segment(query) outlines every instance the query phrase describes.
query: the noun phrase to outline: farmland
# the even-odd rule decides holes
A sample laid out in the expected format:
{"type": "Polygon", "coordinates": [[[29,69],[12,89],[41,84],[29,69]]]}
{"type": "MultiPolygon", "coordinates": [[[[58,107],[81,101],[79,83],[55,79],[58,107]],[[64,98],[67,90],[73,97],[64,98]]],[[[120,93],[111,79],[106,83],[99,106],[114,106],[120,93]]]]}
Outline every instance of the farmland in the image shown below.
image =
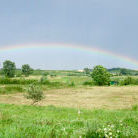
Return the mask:
{"type": "MultiPolygon", "coordinates": [[[[97,137],[138,137],[138,116],[138,86],[135,84],[126,85],[122,85],[122,81],[119,85],[103,86],[95,86],[91,77],[81,72],[74,71],[36,71],[30,77],[19,76],[12,78],[6,78],[1,75],[0,80],[0,133],[0,137],[43,137],[97,137]],[[34,83],[39,86],[40,86],[44,93],[45,98],[39,102],[32,106],[32,101],[24,97],[24,93],[25,94],[29,85],[34,83]],[[46,72],[49,74],[45,77],[46,81],[42,78],[46,72]]],[[[128,77],[125,76],[113,76],[110,80],[122,80],[128,77]]],[[[136,83],[137,78],[132,76],[136,83]]]]}

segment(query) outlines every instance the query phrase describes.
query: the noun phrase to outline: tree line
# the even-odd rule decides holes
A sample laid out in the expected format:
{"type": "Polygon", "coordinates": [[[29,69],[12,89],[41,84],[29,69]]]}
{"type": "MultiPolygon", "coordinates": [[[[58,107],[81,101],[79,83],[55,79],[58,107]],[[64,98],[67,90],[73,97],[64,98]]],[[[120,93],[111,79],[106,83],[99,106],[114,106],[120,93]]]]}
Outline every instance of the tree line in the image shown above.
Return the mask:
{"type": "MultiPolygon", "coordinates": [[[[16,68],[16,64],[13,62],[9,60],[7,60],[3,62],[3,66],[2,70],[3,74],[7,77],[14,77],[15,76],[16,68]]],[[[24,64],[23,66],[22,64],[21,70],[22,74],[26,76],[30,76],[28,75],[32,74],[33,70],[30,66],[29,64],[24,64]]]]}

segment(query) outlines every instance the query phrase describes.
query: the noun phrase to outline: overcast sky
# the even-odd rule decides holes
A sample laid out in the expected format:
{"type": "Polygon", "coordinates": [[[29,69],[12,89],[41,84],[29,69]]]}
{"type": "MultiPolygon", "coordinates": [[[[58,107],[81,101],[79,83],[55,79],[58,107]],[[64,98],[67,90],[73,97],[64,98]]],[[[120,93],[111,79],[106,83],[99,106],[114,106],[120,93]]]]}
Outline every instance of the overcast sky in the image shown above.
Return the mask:
{"type": "MultiPolygon", "coordinates": [[[[62,43],[82,45],[91,47],[95,46],[99,48],[113,52],[113,53],[126,56],[138,61],[138,0],[4,0],[0,2],[0,47],[5,47],[8,45],[35,43],[62,43]]],[[[22,64],[29,63],[33,68],[52,69],[80,69],[86,67],[92,67],[95,65],[101,64],[109,68],[114,67],[124,67],[138,69],[138,66],[126,62],[117,58],[107,57],[91,52],[69,48],[49,48],[28,48],[16,50],[0,51],[0,62],[1,62],[7,59],[13,60],[19,68],[22,64]]]]}

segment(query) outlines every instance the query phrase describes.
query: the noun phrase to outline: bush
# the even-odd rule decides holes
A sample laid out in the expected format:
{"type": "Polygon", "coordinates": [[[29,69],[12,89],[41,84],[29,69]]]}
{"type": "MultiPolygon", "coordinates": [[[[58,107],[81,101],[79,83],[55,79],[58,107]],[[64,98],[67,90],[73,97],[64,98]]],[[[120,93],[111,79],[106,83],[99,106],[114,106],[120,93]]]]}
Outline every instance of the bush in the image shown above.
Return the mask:
{"type": "Polygon", "coordinates": [[[120,85],[138,85],[138,79],[136,78],[131,77],[128,77],[124,78],[124,79],[120,81],[120,85]]]}
{"type": "Polygon", "coordinates": [[[47,72],[42,73],[43,76],[48,76],[50,74],[47,72]]]}
{"type": "Polygon", "coordinates": [[[1,87],[0,90],[0,94],[9,94],[14,93],[23,92],[25,90],[20,86],[4,86],[6,87],[1,87]]]}
{"type": "Polygon", "coordinates": [[[47,76],[42,76],[40,80],[40,84],[50,84],[49,80],[48,80],[47,76]]]}
{"type": "Polygon", "coordinates": [[[138,111],[138,105],[133,105],[132,108],[133,111],[138,111]]]}
{"type": "Polygon", "coordinates": [[[30,85],[27,91],[27,94],[24,96],[28,99],[30,99],[34,102],[31,104],[35,104],[37,102],[42,101],[40,100],[44,99],[44,95],[43,92],[39,86],[34,85],[30,85]]]}
{"type": "Polygon", "coordinates": [[[13,79],[4,77],[0,77],[0,84],[22,84],[23,85],[27,84],[38,83],[38,80],[30,79],[22,79],[24,78],[18,79],[13,79]]]}
{"type": "Polygon", "coordinates": [[[87,81],[83,82],[83,85],[90,85],[90,86],[94,85],[94,82],[92,81],[87,81]]]}
{"type": "Polygon", "coordinates": [[[121,80],[121,85],[129,85],[134,83],[132,77],[129,77],[125,78],[122,82],[121,80]]]}
{"type": "Polygon", "coordinates": [[[70,82],[68,86],[73,87],[75,86],[75,84],[73,80],[71,83],[70,82]]]}
{"type": "Polygon", "coordinates": [[[17,74],[16,72],[16,77],[21,77],[22,75],[22,74],[18,72],[17,74]]]}

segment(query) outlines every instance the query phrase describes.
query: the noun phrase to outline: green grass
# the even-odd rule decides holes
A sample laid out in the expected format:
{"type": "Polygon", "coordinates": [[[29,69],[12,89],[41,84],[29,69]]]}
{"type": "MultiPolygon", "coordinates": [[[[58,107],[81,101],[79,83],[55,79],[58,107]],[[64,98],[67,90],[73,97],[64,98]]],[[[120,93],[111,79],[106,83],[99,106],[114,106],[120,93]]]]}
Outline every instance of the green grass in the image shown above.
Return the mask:
{"type": "Polygon", "coordinates": [[[4,87],[0,87],[0,94],[11,94],[15,93],[24,92],[25,90],[22,86],[18,85],[10,85],[6,86],[6,84],[4,87]]]}
{"type": "Polygon", "coordinates": [[[35,106],[20,106],[14,105],[0,104],[0,137],[3,138],[16,138],[14,137],[21,138],[19,137],[26,138],[56,138],[54,137],[61,138],[66,138],[71,137],[75,138],[83,137],[92,138],[103,137],[107,134],[108,135],[112,133],[112,136],[118,135],[118,137],[123,137],[134,138],[138,137],[138,111],[136,107],[133,108],[129,110],[106,110],[102,109],[96,110],[86,110],[84,109],[80,110],[80,114],[79,114],[77,109],[65,108],[59,108],[52,106],[45,107],[35,106]]]}

